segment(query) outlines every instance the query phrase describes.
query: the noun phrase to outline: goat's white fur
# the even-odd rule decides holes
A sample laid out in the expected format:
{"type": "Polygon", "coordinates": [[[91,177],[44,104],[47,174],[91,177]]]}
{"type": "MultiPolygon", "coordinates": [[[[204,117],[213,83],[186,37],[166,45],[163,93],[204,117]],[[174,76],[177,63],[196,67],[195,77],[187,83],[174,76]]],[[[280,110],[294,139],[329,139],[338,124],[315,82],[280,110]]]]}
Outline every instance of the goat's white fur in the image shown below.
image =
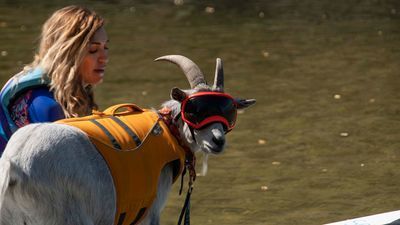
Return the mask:
{"type": "Polygon", "coordinates": [[[197,176],[206,176],[208,169],[208,160],[209,154],[207,153],[203,153],[202,163],[202,167],[200,173],[197,173],[197,176]]]}

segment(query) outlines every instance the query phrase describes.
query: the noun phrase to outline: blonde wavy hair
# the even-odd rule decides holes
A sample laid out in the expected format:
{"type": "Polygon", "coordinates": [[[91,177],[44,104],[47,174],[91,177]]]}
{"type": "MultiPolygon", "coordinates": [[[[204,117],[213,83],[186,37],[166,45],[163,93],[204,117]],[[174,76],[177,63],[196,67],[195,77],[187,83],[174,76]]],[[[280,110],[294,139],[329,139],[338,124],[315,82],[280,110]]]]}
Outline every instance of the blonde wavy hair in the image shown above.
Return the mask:
{"type": "Polygon", "coordinates": [[[93,86],[89,85],[84,85],[82,76],[79,72],[79,67],[84,57],[88,50],[88,46],[91,38],[98,29],[104,25],[104,19],[91,10],[79,6],[71,5],[55,11],[42,27],[42,31],[40,39],[40,43],[38,51],[35,55],[33,62],[24,68],[24,71],[31,69],[38,66],[43,69],[50,80],[50,89],[54,94],[55,99],[61,106],[67,118],[81,116],[90,114],[93,109],[97,109],[98,107],[94,100],[93,86]]]}

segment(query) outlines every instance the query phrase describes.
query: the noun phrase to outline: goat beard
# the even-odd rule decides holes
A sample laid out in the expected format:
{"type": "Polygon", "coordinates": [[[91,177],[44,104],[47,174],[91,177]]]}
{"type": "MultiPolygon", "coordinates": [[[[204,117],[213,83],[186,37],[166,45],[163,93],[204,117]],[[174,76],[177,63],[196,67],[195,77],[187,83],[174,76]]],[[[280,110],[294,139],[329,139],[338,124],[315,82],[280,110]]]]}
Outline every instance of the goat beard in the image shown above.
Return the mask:
{"type": "Polygon", "coordinates": [[[206,176],[208,169],[208,160],[209,154],[204,152],[203,151],[202,165],[201,172],[196,175],[199,176],[206,176]]]}

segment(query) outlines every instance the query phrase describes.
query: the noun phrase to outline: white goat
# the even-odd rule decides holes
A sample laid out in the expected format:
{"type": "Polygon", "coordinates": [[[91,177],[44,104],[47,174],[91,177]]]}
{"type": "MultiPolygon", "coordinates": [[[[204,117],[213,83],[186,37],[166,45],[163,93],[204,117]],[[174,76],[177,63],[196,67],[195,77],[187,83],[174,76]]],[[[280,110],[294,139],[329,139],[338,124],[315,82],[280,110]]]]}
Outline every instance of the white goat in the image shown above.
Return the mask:
{"type": "MultiPolygon", "coordinates": [[[[99,152],[91,142],[86,134],[77,128],[62,124],[48,123],[32,124],[19,129],[11,138],[0,160],[0,225],[111,225],[115,223],[116,205],[116,195],[112,177],[105,161],[99,152]]],[[[208,91],[223,92],[223,74],[221,61],[217,59],[216,77],[213,87],[208,86],[199,68],[190,60],[185,57],[176,55],[171,55],[158,58],[179,65],[187,77],[191,86],[191,90],[183,91],[177,88],[173,88],[171,94],[172,99],[162,105],[171,109],[173,118],[177,120],[172,120],[178,131],[182,143],[193,152],[199,151],[216,154],[223,151],[225,144],[225,133],[224,126],[220,123],[212,123],[199,129],[193,129],[179,117],[181,109],[180,102],[187,96],[196,92],[208,91]]],[[[163,208],[172,185],[173,173],[172,165],[166,165],[161,172],[158,182],[157,196],[149,211],[139,224],[156,225],[160,223],[160,214],[163,208]]],[[[255,100],[236,99],[237,108],[244,108],[254,104],[255,100]]],[[[131,224],[126,221],[119,224],[131,224]]]]}

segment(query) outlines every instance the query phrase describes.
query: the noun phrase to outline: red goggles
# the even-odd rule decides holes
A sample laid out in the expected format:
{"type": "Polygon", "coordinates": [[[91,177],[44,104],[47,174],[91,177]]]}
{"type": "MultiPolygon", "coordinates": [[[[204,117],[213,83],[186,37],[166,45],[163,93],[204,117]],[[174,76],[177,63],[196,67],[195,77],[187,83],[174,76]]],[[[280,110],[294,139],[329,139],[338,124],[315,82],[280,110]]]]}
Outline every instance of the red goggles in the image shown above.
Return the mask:
{"type": "Polygon", "coordinates": [[[187,96],[183,101],[181,107],[181,115],[183,120],[190,126],[195,129],[199,129],[211,123],[218,122],[222,123],[226,132],[232,130],[235,124],[237,115],[237,106],[236,102],[233,97],[229,95],[224,93],[214,92],[200,92],[187,96]]]}

